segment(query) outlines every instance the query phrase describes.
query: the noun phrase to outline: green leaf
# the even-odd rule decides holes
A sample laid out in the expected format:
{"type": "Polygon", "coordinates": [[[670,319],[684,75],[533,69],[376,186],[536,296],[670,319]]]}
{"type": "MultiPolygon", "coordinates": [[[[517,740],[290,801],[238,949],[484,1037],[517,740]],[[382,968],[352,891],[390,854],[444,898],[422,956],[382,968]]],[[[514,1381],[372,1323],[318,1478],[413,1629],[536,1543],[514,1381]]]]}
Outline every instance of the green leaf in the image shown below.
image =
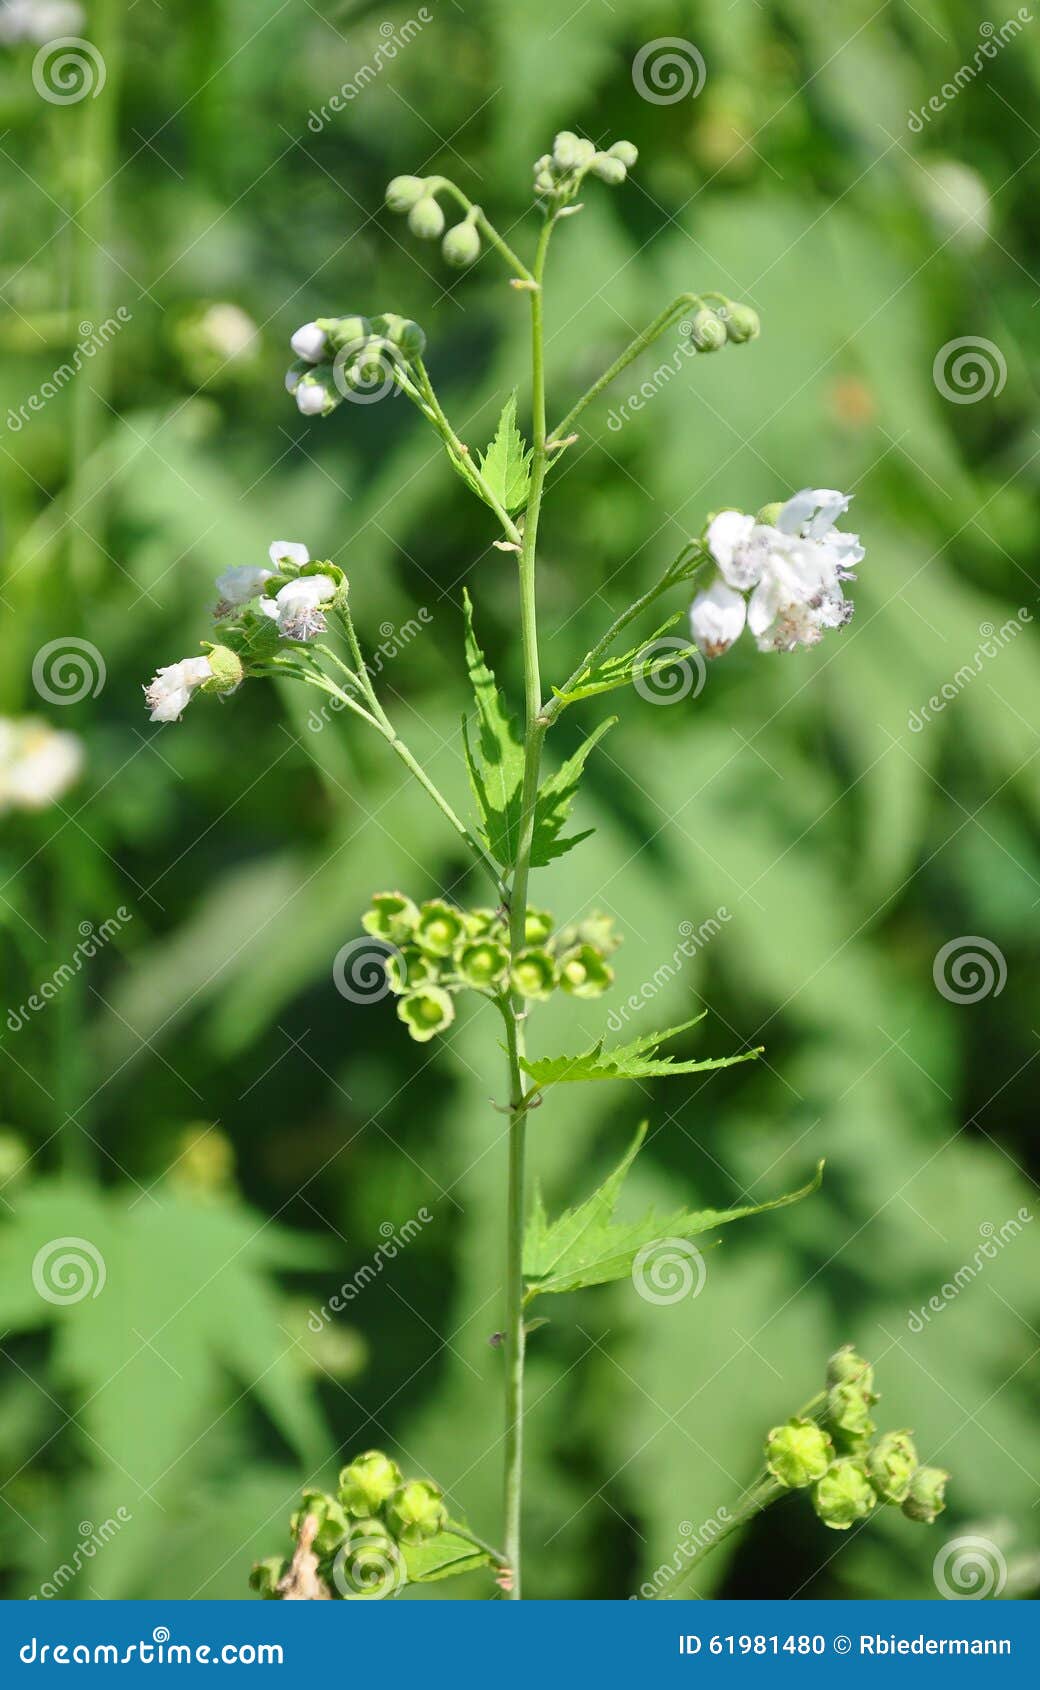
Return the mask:
{"type": "Polygon", "coordinates": [[[498,861],[508,867],[514,859],[519,835],[524,765],[524,749],[516,720],[511,714],[475,635],[471,597],[464,589],[465,645],[466,664],[476,704],[478,729],[476,753],[471,745],[467,723],[463,724],[464,746],[468,771],[486,842],[498,861]]]}
{"type": "Polygon", "coordinates": [[[667,651],[649,659],[644,655],[667,631],[683,618],[684,612],[677,612],[636,646],[623,654],[603,659],[600,663],[586,669],[564,689],[552,689],[565,708],[571,703],[630,684],[637,673],[644,680],[696,654],[697,648],[693,643],[686,645],[672,643],[667,651]]]}
{"type": "Polygon", "coordinates": [[[758,1058],[764,1046],[728,1058],[679,1061],[670,1056],[660,1057],[656,1053],[661,1043],[684,1032],[701,1020],[708,1011],[703,1011],[700,1015],[669,1029],[644,1035],[610,1051],[604,1051],[602,1039],[588,1049],[575,1055],[523,1060],[521,1065],[539,1090],[556,1083],[625,1078],[655,1078],[727,1067],[758,1058]]]}
{"type": "Polygon", "coordinates": [[[499,502],[507,511],[512,512],[525,505],[529,493],[531,451],[526,445],[516,424],[517,396],[515,390],[503,408],[495,435],[487,451],[481,457],[480,467],[483,480],[499,502]]]}
{"type": "Polygon", "coordinates": [[[592,828],[563,838],[559,837],[578,787],[586,759],[595,745],[618,719],[614,717],[606,720],[585,739],[574,754],[543,782],[536,801],[531,863],[533,867],[546,866],[550,861],[563,855],[591,834],[592,828]]]}
{"type": "Polygon", "coordinates": [[[426,1583],[472,1571],[491,1564],[492,1556],[463,1534],[465,1529],[450,1521],[448,1528],[419,1544],[400,1546],[409,1583],[426,1583]]]}
{"type": "Polygon", "coordinates": [[[589,1199],[549,1223],[540,1194],[537,1190],[525,1236],[524,1271],[528,1299],[541,1292],[561,1293],[624,1278],[631,1273],[635,1259],[644,1247],[658,1242],[690,1239],[722,1225],[794,1203],[818,1189],[822,1179],[823,1162],[818,1163],[813,1179],[800,1189],[757,1205],[745,1205],[726,1210],[679,1211],[662,1217],[651,1211],[636,1223],[616,1223],[613,1217],[624,1180],[648,1130],[643,1122],[621,1162],[589,1199]]]}

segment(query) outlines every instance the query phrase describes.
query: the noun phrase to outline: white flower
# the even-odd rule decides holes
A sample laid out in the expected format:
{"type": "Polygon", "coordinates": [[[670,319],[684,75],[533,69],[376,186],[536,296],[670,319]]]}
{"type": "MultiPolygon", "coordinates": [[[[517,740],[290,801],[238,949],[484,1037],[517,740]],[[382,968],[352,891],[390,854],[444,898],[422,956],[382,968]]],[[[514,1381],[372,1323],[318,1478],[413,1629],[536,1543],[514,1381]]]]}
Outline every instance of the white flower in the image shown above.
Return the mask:
{"type": "Polygon", "coordinates": [[[207,307],[198,326],[209,347],[215,354],[229,362],[241,359],[253,352],[258,338],[257,326],[251,317],[235,304],[223,302],[207,307]]]}
{"type": "Polygon", "coordinates": [[[5,0],[0,7],[0,44],[13,45],[23,41],[44,45],[61,36],[79,36],[86,22],[82,7],[73,0],[5,0]]]}
{"type": "Polygon", "coordinates": [[[75,734],[52,729],[47,723],[33,718],[18,720],[0,718],[0,812],[10,807],[30,811],[40,810],[57,801],[80,774],[84,759],[82,743],[75,734]]]}
{"type": "Polygon", "coordinates": [[[194,690],[213,676],[209,658],[204,657],[189,658],[159,669],[156,675],[144,690],[151,721],[169,722],[178,720],[189,702],[194,690]]]}
{"type": "Polygon", "coordinates": [[[690,616],[692,635],[699,649],[705,656],[716,657],[726,652],[744,629],[747,613],[745,599],[717,577],[710,587],[697,595],[691,607],[690,616]]]}
{"type": "Polygon", "coordinates": [[[325,387],[319,382],[303,376],[292,389],[301,415],[309,416],[324,415],[328,397],[325,387]]]}
{"type": "Polygon", "coordinates": [[[221,599],[217,614],[224,614],[232,608],[240,606],[248,602],[259,594],[265,582],[277,573],[276,569],[257,565],[230,566],[216,578],[216,587],[221,599]]]}
{"type": "Polygon", "coordinates": [[[312,321],[301,326],[291,337],[290,344],[297,356],[313,364],[319,363],[326,357],[327,345],[325,333],[312,321]]]}
{"type": "Polygon", "coordinates": [[[261,599],[258,608],[263,614],[276,621],[280,632],[286,639],[304,641],[325,630],[327,624],[321,608],[331,601],[337,590],[336,584],[329,576],[317,574],[301,577],[281,587],[274,597],[261,599]]]}
{"type": "Polygon", "coordinates": [[[289,562],[297,566],[301,566],[310,562],[310,556],[307,548],[303,543],[277,540],[269,546],[269,557],[276,568],[285,562],[289,562]]]}

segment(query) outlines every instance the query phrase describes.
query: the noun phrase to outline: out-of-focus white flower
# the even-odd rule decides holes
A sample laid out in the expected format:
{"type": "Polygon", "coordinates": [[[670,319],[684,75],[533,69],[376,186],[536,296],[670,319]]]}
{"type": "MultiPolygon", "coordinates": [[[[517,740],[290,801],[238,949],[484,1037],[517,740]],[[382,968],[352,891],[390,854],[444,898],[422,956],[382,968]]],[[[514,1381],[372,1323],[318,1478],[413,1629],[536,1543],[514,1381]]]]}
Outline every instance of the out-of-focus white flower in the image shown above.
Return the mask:
{"type": "Polygon", "coordinates": [[[322,608],[330,603],[337,591],[336,583],[328,575],[317,574],[301,577],[286,584],[272,597],[259,600],[259,610],[277,623],[279,631],[286,639],[305,641],[324,631],[327,625],[322,608]]]}
{"type": "Polygon", "coordinates": [[[145,689],[146,702],[153,722],[170,722],[178,720],[198,687],[213,677],[209,658],[204,657],[188,658],[160,669],[145,689]]]}
{"type": "Polygon", "coordinates": [[[715,657],[723,654],[739,636],[745,625],[747,613],[746,603],[742,595],[717,578],[710,587],[697,595],[690,610],[691,631],[697,646],[705,656],[715,657]]]}
{"type": "Polygon", "coordinates": [[[832,489],[802,489],[774,512],[770,521],[759,521],[738,511],[724,511],[710,521],[705,537],[706,545],[720,572],[713,584],[695,600],[690,614],[695,640],[706,655],[720,655],[741,632],[733,599],[748,592],[746,623],[761,651],[778,651],[816,644],[826,629],[842,626],[852,616],[853,604],[843,596],[842,584],[865,554],[857,536],[837,529],[836,522],[850,504],[850,497],[832,489]]]}
{"type": "Polygon", "coordinates": [[[259,595],[265,583],[277,573],[275,569],[257,565],[242,565],[228,567],[215,580],[220,599],[217,609],[218,616],[227,614],[231,609],[241,606],[259,595]]]}
{"type": "Polygon", "coordinates": [[[13,46],[24,41],[42,45],[64,35],[79,35],[86,23],[83,8],[74,0],[0,0],[0,44],[13,46]]]}
{"type": "Polygon", "coordinates": [[[313,364],[323,361],[327,355],[327,342],[325,333],[314,321],[303,325],[291,336],[290,345],[297,356],[313,364]]]}
{"type": "Polygon", "coordinates": [[[277,567],[286,562],[298,566],[302,566],[310,562],[310,555],[308,549],[303,543],[280,540],[274,540],[269,547],[269,556],[273,564],[277,567]]]}
{"type": "Polygon", "coordinates": [[[258,336],[257,326],[251,317],[234,303],[220,302],[207,307],[199,321],[199,328],[210,350],[228,362],[237,360],[251,353],[255,348],[258,336]]]}
{"type": "Polygon", "coordinates": [[[42,809],[57,801],[79,776],[84,760],[82,741],[73,733],[53,729],[46,722],[33,718],[16,719],[0,718],[0,812],[10,808],[34,811],[42,809]]]}

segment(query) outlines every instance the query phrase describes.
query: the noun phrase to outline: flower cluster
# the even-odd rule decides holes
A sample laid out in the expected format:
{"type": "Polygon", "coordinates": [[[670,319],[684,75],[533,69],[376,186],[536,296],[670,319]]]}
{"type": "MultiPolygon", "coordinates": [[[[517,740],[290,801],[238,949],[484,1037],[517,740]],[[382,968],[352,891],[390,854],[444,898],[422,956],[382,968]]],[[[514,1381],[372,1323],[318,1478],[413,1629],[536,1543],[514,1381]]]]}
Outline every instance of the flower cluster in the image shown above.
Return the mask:
{"type": "Polygon", "coordinates": [[[334,1496],[316,1489],[304,1490],[300,1509],[291,1516],[290,1529],[298,1550],[292,1561],[275,1556],[255,1563],[250,1576],[251,1587],[270,1600],[287,1595],[301,1544],[315,1556],[318,1587],[314,1594],[344,1598],[387,1595],[406,1581],[401,1547],[419,1545],[445,1529],[449,1519],[440,1488],[426,1480],[404,1480],[399,1465],[379,1450],[365,1452],[341,1470],[334,1496]]]}
{"type": "Polygon", "coordinates": [[[610,917],[595,914],[557,930],[551,914],[531,908],[526,911],[525,947],[511,961],[508,919],[504,912],[481,908],[467,912],[439,898],[417,905],[401,892],[377,893],[361,921],[366,931],[392,947],[385,964],[390,989],[399,997],[398,1014],[414,1040],[425,1042],[444,1030],[455,1020],[454,994],[470,988],[498,1000],[511,991],[534,1001],[545,1001],[558,989],[578,998],[600,997],[615,978],[606,960],[619,943],[610,917]]]}
{"type": "Polygon", "coordinates": [[[567,205],[575,199],[585,176],[590,173],[609,185],[615,186],[623,183],[638,159],[638,151],[632,143],[625,140],[616,142],[603,152],[591,141],[566,130],[555,135],[552,152],[541,156],[534,164],[534,184],[536,194],[543,203],[557,207],[567,205]]]}
{"type": "Polygon", "coordinates": [[[11,719],[0,716],[0,815],[6,810],[39,811],[58,801],[79,776],[83,765],[83,745],[76,735],[52,728],[48,723],[35,718],[11,719]]]}
{"type": "Polygon", "coordinates": [[[446,217],[437,196],[447,186],[441,177],[421,178],[409,174],[392,178],[386,189],[385,202],[389,210],[398,215],[406,215],[410,231],[421,240],[441,240],[442,257],[454,268],[465,268],[475,262],[482,250],[480,235],[478,230],[479,208],[472,205],[461,221],[446,230],[446,217]]]}
{"type": "Polygon", "coordinates": [[[876,1427],[870,1413],[877,1400],[872,1366],[846,1344],[829,1359],[826,1392],[812,1410],[770,1430],[765,1450],[768,1472],[786,1489],[812,1488],[813,1509],[826,1526],[842,1531],[868,1516],[879,1502],[897,1505],[912,1520],[931,1524],[945,1506],[946,1471],[920,1464],[910,1431],[892,1430],[875,1439],[876,1427]]]}
{"type": "Polygon", "coordinates": [[[853,613],[853,604],[843,596],[842,584],[865,554],[857,536],[837,529],[835,520],[848,508],[850,497],[834,490],[803,489],[783,504],[766,507],[755,517],[730,509],[713,516],[705,531],[705,544],[719,571],[712,583],[695,598],[690,612],[693,637],[703,654],[715,658],[728,650],[747,625],[761,651],[787,651],[816,644],[826,629],[844,626],[853,613]]]}
{"type": "Polygon", "coordinates": [[[320,319],[304,324],[291,336],[290,345],[297,358],[286,373],[285,386],[294,397],[299,411],[305,416],[327,416],[349,395],[365,397],[406,381],[409,364],[422,357],[427,338],[417,322],[394,313],[381,313],[370,319],[359,315],[320,319]]]}

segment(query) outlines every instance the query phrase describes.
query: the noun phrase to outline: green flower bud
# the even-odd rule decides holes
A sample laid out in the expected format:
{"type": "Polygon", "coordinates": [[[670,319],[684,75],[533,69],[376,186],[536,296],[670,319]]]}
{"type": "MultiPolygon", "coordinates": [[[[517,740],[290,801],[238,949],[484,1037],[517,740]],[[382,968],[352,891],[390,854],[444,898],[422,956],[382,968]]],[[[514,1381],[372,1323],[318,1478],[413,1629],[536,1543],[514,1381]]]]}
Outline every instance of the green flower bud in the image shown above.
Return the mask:
{"type": "Polygon", "coordinates": [[[384,965],[390,990],[398,996],[436,982],[439,970],[435,961],[413,945],[406,945],[386,957],[384,965]]]}
{"type": "Polygon", "coordinates": [[[772,1428],[767,1437],[765,1451],[767,1468],[779,1482],[790,1488],[802,1488],[822,1479],[833,1456],[833,1446],[827,1433],[810,1419],[793,1418],[785,1424],[772,1428]]]}
{"type": "Polygon", "coordinates": [[[626,179],[627,171],[625,164],[619,158],[608,153],[596,153],[592,161],[591,168],[592,173],[609,185],[619,185],[626,179]]]}
{"type": "MultiPolygon", "coordinates": [[[[840,1347],[829,1359],[827,1367],[827,1385],[832,1386],[843,1383],[853,1383],[859,1386],[870,1402],[879,1400],[874,1388],[874,1371],[872,1366],[856,1352],[852,1343],[840,1347]]],[[[766,521],[764,514],[760,514],[760,520],[766,521]]]]}
{"type": "Polygon", "coordinates": [[[919,1466],[917,1452],[910,1433],[904,1430],[888,1432],[879,1438],[867,1457],[867,1469],[872,1482],[881,1497],[890,1502],[903,1503],[908,1496],[912,1479],[919,1466]]]}
{"type": "Polygon", "coordinates": [[[583,157],[583,144],[574,132],[564,130],[555,135],[551,161],[548,156],[539,162],[539,167],[546,169],[551,162],[561,172],[571,171],[579,167],[583,157]]]}
{"type": "Polygon", "coordinates": [[[725,324],[716,312],[707,307],[700,307],[694,313],[690,322],[689,335],[697,351],[704,353],[720,349],[726,342],[727,337],[725,324]]]}
{"type": "Polygon", "coordinates": [[[473,938],[492,936],[499,937],[505,934],[507,929],[498,911],[483,907],[464,913],[464,921],[467,934],[473,938]]]}
{"type": "Polygon", "coordinates": [[[828,1425],[832,1431],[857,1439],[870,1437],[876,1429],[870,1415],[870,1399],[859,1384],[847,1382],[833,1386],[828,1393],[825,1415],[828,1425]]]}
{"type": "Polygon", "coordinates": [[[264,1599],[276,1599],[278,1584],[288,1568],[288,1562],[283,1558],[275,1556],[257,1562],[253,1565],[249,1577],[249,1586],[259,1592],[264,1599]]]}
{"type": "Polygon", "coordinates": [[[429,985],[409,993],[400,999],[397,1010],[398,1017],[405,1023],[412,1038],[418,1042],[427,1042],[450,1025],[455,1017],[454,1001],[448,992],[437,986],[429,985]]]}
{"type": "Polygon", "coordinates": [[[395,313],[384,313],[372,319],[372,327],[396,348],[409,360],[422,356],[426,346],[426,337],[424,332],[414,320],[406,318],[395,313]]]}
{"type": "Polygon", "coordinates": [[[514,989],[527,998],[543,1001],[550,997],[556,983],[556,969],[554,959],[547,950],[529,947],[518,955],[511,970],[511,978],[514,989]]]}
{"type": "Polygon", "coordinates": [[[863,1462],[851,1457],[846,1457],[835,1461],[814,1487],[813,1504],[817,1515],[826,1526],[838,1530],[847,1530],[856,1522],[867,1517],[876,1503],[875,1493],[870,1484],[863,1462]]]}
{"type": "Polygon", "coordinates": [[[601,996],[614,981],[614,972],[591,945],[583,945],[561,957],[559,973],[560,983],[567,994],[580,998],[595,998],[601,996]]]}
{"type": "Polygon", "coordinates": [[[458,971],[469,984],[478,988],[485,988],[496,985],[505,979],[509,969],[509,952],[505,946],[490,938],[485,938],[463,944],[457,954],[458,971]]]}
{"type": "Polygon", "coordinates": [[[211,678],[203,683],[201,691],[225,694],[233,692],[242,682],[245,672],[241,658],[235,652],[224,645],[216,645],[208,648],[207,655],[211,671],[211,678]]]}
{"type": "Polygon", "coordinates": [[[360,348],[373,331],[368,318],[357,315],[349,315],[339,318],[317,320],[316,326],[324,332],[327,341],[335,353],[350,347],[360,348]]]}
{"type": "Polygon", "coordinates": [[[757,338],[760,332],[760,320],[758,314],[749,306],[731,303],[727,305],[724,316],[728,339],[734,343],[741,344],[757,338]]]}
{"type": "Polygon", "coordinates": [[[591,166],[596,154],[596,149],[593,141],[583,138],[579,138],[576,143],[576,169],[585,170],[591,166]]]}
{"type": "Polygon", "coordinates": [[[910,1482],[908,1494],[902,1503],[902,1513],[912,1520],[930,1525],[945,1508],[945,1488],[950,1475],[945,1471],[936,1467],[924,1466],[917,1469],[910,1482]]]}
{"type": "Polygon", "coordinates": [[[293,1535],[297,1536],[304,1519],[309,1515],[318,1518],[318,1529],[313,1541],[316,1553],[320,1556],[333,1555],[347,1533],[348,1525],[347,1516],[339,1501],[317,1490],[307,1490],[303,1492],[301,1508],[291,1517],[290,1526],[293,1535]]]}
{"type": "Polygon", "coordinates": [[[371,1449],[340,1470],[338,1484],[338,1493],[341,1504],[348,1514],[358,1517],[373,1515],[401,1484],[402,1476],[398,1464],[380,1451],[371,1449]]]}
{"type": "Polygon", "coordinates": [[[396,1491],[387,1508],[387,1518],[391,1530],[400,1541],[407,1544],[417,1544],[443,1530],[448,1518],[440,1489],[435,1485],[426,1481],[410,1481],[396,1491]]]}
{"type": "MultiPolygon", "coordinates": [[[[776,501],[762,507],[757,513],[755,519],[757,523],[768,526],[775,526],[778,517],[783,507],[783,501],[776,501]]],[[[831,1357],[832,1363],[835,1358],[831,1357]]],[[[841,1350],[837,1354],[842,1354],[841,1350]]],[[[868,1365],[863,1362],[863,1366],[868,1365]]]]}
{"type": "Polygon", "coordinates": [[[475,262],[481,251],[481,243],[479,234],[473,223],[467,220],[458,224],[447,231],[442,242],[442,255],[448,264],[456,268],[464,268],[475,262]]]}
{"type": "Polygon", "coordinates": [[[552,934],[555,923],[551,913],[528,907],[525,917],[525,944],[529,946],[542,946],[552,934]]]}
{"type": "Polygon", "coordinates": [[[291,390],[299,411],[306,416],[329,416],[341,402],[341,396],[335,386],[332,364],[319,364],[309,368],[294,385],[291,390]]]}
{"type": "Polygon", "coordinates": [[[638,161],[638,149],[630,142],[626,140],[620,140],[612,145],[608,150],[609,155],[620,160],[628,170],[633,168],[638,161]]]}
{"type": "Polygon", "coordinates": [[[535,188],[538,193],[549,193],[554,192],[557,185],[551,170],[547,168],[535,168],[535,188]]]}
{"type": "Polygon", "coordinates": [[[584,944],[590,945],[602,956],[611,955],[622,942],[614,931],[614,917],[594,911],[576,923],[569,924],[558,934],[557,947],[565,951],[584,944]]]}
{"type": "Polygon", "coordinates": [[[394,1594],[405,1582],[406,1570],[400,1551],[392,1536],[382,1522],[368,1518],[359,1524],[344,1544],[332,1569],[332,1581],[345,1599],[378,1599],[394,1594]]]}
{"type": "Polygon", "coordinates": [[[361,924],[365,931],[392,944],[400,945],[413,936],[419,917],[419,910],[413,901],[404,894],[395,891],[377,893],[373,897],[371,906],[361,918],[361,924]]]}
{"type": "Polygon", "coordinates": [[[394,177],[387,186],[385,193],[385,203],[390,210],[397,214],[403,214],[409,211],[426,196],[426,185],[422,179],[408,175],[394,177]]]}
{"type": "Polygon", "coordinates": [[[427,240],[438,239],[443,233],[445,226],[445,214],[433,196],[425,195],[410,208],[408,215],[408,225],[412,233],[421,239],[427,240]]]}
{"type": "Polygon", "coordinates": [[[420,909],[414,936],[416,942],[423,950],[432,955],[442,957],[450,956],[457,944],[465,935],[464,919],[461,912],[443,900],[434,899],[424,902],[420,909]]]}

